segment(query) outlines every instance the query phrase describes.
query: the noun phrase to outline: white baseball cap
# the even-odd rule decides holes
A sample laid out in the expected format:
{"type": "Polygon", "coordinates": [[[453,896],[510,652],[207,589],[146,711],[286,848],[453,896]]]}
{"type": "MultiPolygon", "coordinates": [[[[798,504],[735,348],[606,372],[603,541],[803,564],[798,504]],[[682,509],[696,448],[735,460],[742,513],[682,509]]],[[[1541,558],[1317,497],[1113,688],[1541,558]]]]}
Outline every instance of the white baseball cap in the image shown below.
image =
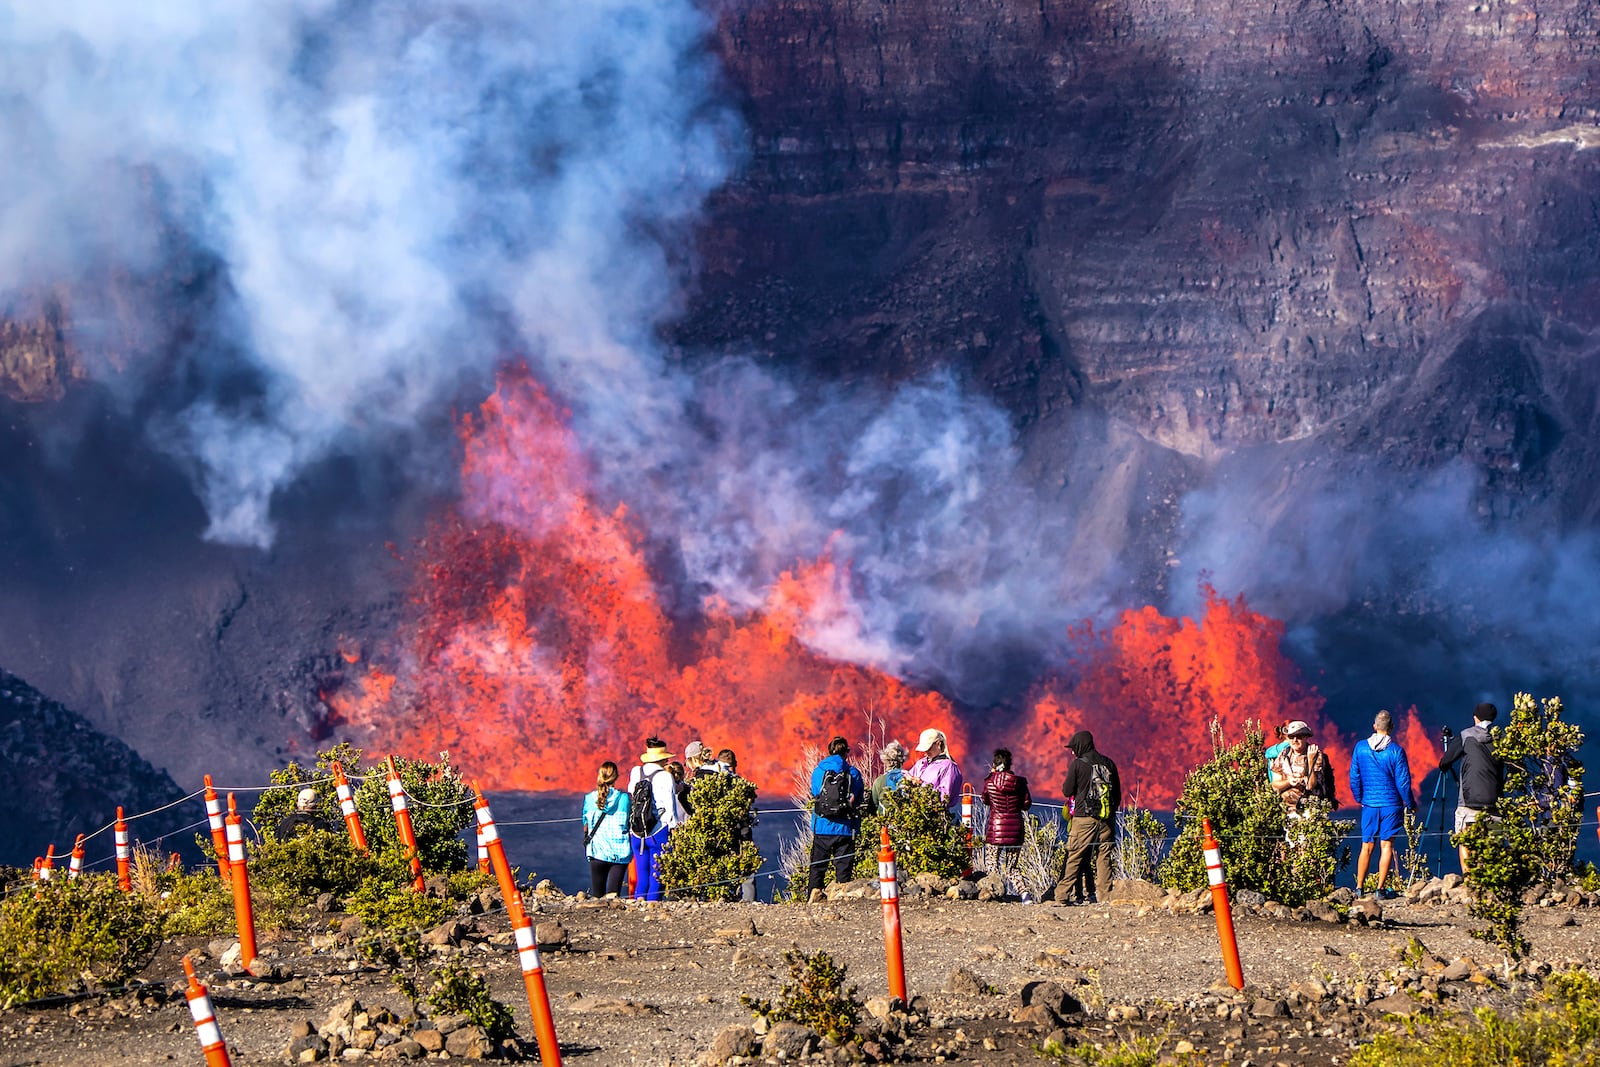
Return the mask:
{"type": "Polygon", "coordinates": [[[946,747],[948,747],[944,733],[934,728],[928,728],[921,733],[916,748],[917,752],[928,752],[936,742],[946,743],[946,747]]]}

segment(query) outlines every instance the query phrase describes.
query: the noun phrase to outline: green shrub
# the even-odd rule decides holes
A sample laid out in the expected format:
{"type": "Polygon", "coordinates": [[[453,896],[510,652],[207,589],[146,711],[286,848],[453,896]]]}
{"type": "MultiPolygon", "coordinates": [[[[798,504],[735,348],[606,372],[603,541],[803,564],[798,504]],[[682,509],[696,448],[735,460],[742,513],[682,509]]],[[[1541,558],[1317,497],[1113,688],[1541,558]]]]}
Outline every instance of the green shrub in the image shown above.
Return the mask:
{"type": "MultiPolygon", "coordinates": [[[[366,775],[363,780],[350,782],[368,845],[376,854],[401,848],[389,796],[385,766],[381,763],[357,771],[363,752],[344,742],[319,754],[314,771],[293,762],[269,775],[280,787],[263,791],[253,817],[265,837],[274,837],[277,821],[294,810],[298,792],[305,784],[312,784],[318,796],[317,813],[332,826],[344,825],[332,776],[332,763],[338,760],[348,776],[366,775]]],[[[441,753],[439,763],[398,758],[394,762],[409,799],[408,809],[417,840],[419,857],[425,870],[432,872],[458,871],[466,867],[467,847],[459,835],[474,821],[473,792],[450,764],[448,753],[441,753]]]]}
{"type": "Polygon", "coordinates": [[[514,1017],[507,1005],[493,998],[486,980],[472,971],[463,961],[449,961],[432,972],[433,986],[426,1000],[435,1013],[463,1015],[484,1029],[490,1039],[497,1042],[514,1035],[514,1017]]]}
{"type": "Polygon", "coordinates": [[[377,872],[377,862],[369,855],[357,852],[344,831],[303,830],[285,842],[269,837],[253,847],[249,867],[252,888],[272,889],[279,887],[307,902],[314,901],[321,893],[331,893],[341,899],[356,891],[365,880],[377,872]]]}
{"type": "Polygon", "coordinates": [[[740,1003],[769,1022],[792,1021],[808,1026],[819,1034],[841,1044],[860,1041],[854,1030],[860,1019],[862,1006],[855,986],[844,986],[848,966],[834,962],[825,951],[807,955],[795,948],[785,951],[784,957],[789,966],[790,980],[783,985],[777,1001],[759,1000],[741,993],[740,1003]]]}
{"type": "Polygon", "coordinates": [[[876,877],[882,827],[887,825],[896,855],[897,873],[904,877],[928,872],[946,878],[958,877],[971,867],[971,843],[966,829],[950,817],[945,801],[939,790],[904,778],[896,789],[886,794],[883,811],[863,818],[856,840],[856,856],[853,874],[856,878],[876,877]]]}
{"type": "Polygon", "coordinates": [[[1519,928],[1523,893],[1537,882],[1571,870],[1582,813],[1582,767],[1574,765],[1566,788],[1554,790],[1539,760],[1550,753],[1576,753],[1584,738],[1580,728],[1562,720],[1563,707],[1559,697],[1538,702],[1528,693],[1517,693],[1508,724],[1493,731],[1495,753],[1506,769],[1502,794],[1493,811],[1468,826],[1452,840],[1469,851],[1470,869],[1465,880],[1477,893],[1468,911],[1486,925],[1472,934],[1499,947],[1515,958],[1529,947],[1519,928]]]}
{"type": "Polygon", "coordinates": [[[235,912],[231,889],[223,884],[215,868],[202,868],[192,872],[177,872],[165,878],[159,904],[163,934],[168,937],[189,936],[215,936],[236,933],[235,912]]]}
{"type": "Polygon", "coordinates": [[[388,931],[413,931],[430,929],[444,920],[454,909],[453,902],[413,891],[408,860],[398,851],[393,850],[378,858],[376,869],[348,898],[345,905],[349,912],[360,917],[367,926],[388,931]]]}
{"type": "Polygon", "coordinates": [[[74,991],[88,982],[101,985],[121,984],[148,963],[161,943],[162,924],[155,904],[142,894],[121,892],[114,875],[88,875],[73,880],[61,876],[40,884],[37,890],[16,892],[0,906],[0,1008],[49,994],[74,991]]]}
{"type": "Polygon", "coordinates": [[[1221,844],[1224,868],[1230,891],[1253,890],[1285,905],[1296,906],[1326,894],[1338,869],[1348,861],[1350,851],[1339,844],[1354,824],[1332,820],[1327,804],[1313,807],[1291,822],[1283,804],[1268,782],[1260,723],[1248,722],[1243,740],[1230,746],[1224,742],[1218,721],[1211,724],[1214,758],[1189,771],[1175,809],[1180,828],[1169,854],[1157,870],[1161,883],[1184,892],[1207,885],[1202,846],[1202,817],[1208,817],[1221,844]]]}
{"type": "Polygon", "coordinates": [[[1435,1021],[1413,1016],[1403,1034],[1382,1033],[1352,1055],[1350,1067],[1435,1067],[1443,1062],[1454,1067],[1500,1067],[1507,1064],[1538,1065],[1592,1065],[1597,1062],[1596,1047],[1600,1040],[1600,979],[1582,970],[1552,974],[1533,1003],[1505,1015],[1483,1006],[1471,1016],[1435,1021]]]}
{"type": "Polygon", "coordinates": [[[706,900],[739,900],[741,882],[760,869],[763,859],[753,842],[743,839],[752,823],[756,790],[752,783],[735,775],[716,774],[697,777],[691,784],[690,803],[695,811],[683,825],[673,831],[659,864],[662,884],[672,897],[706,900]]]}
{"type": "Polygon", "coordinates": [[[1128,807],[1117,813],[1117,833],[1114,857],[1114,872],[1117,878],[1153,880],[1165,849],[1168,829],[1150,810],[1134,807],[1128,807]]]}

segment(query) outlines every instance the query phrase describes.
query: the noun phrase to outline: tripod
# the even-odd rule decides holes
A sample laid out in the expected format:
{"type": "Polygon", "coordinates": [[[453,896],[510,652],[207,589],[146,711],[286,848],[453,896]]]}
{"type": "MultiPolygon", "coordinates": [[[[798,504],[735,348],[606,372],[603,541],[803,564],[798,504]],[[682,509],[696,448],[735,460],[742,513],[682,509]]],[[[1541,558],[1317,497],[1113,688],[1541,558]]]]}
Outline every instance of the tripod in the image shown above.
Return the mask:
{"type": "MultiPolygon", "coordinates": [[[[1424,821],[1424,831],[1429,830],[1432,825],[1434,807],[1439,808],[1439,821],[1437,841],[1438,859],[1440,865],[1439,876],[1443,877],[1443,856],[1445,839],[1444,830],[1446,808],[1448,804],[1445,792],[1445,782],[1447,777],[1454,778],[1457,774],[1453,768],[1437,771],[1435,785],[1427,814],[1424,821]]],[[[1425,862],[1427,858],[1427,849],[1424,845],[1423,854],[1425,862]]],[[[1449,739],[1449,731],[1446,727],[1446,744],[1449,739]]]]}

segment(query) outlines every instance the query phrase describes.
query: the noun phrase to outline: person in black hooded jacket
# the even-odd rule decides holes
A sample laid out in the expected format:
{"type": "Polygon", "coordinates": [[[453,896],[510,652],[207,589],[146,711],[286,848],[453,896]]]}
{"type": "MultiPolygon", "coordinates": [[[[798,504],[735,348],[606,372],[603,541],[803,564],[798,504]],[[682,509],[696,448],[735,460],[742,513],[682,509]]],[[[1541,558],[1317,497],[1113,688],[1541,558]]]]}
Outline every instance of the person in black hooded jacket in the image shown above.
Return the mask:
{"type": "MultiPolygon", "coordinates": [[[[1455,833],[1459,834],[1495,804],[1500,797],[1503,779],[1502,764],[1494,752],[1491,728],[1497,716],[1497,707],[1491,703],[1481,703],[1473,710],[1474,725],[1447,741],[1444,753],[1438,765],[1441,773],[1449,771],[1459,762],[1460,791],[1454,826],[1455,833]]],[[[1469,851],[1463,846],[1459,846],[1459,857],[1464,875],[1469,869],[1469,851]]]]}
{"type": "Polygon", "coordinates": [[[1068,834],[1066,867],[1062,882],[1076,887],[1092,856],[1094,861],[1095,900],[1108,900],[1111,887],[1111,860],[1115,831],[1115,815],[1121,804],[1120,777],[1115,763],[1096,749],[1092,733],[1082,729],[1072,736],[1067,746],[1075,757],[1068,767],[1062,791],[1071,808],[1071,826],[1068,834]]]}

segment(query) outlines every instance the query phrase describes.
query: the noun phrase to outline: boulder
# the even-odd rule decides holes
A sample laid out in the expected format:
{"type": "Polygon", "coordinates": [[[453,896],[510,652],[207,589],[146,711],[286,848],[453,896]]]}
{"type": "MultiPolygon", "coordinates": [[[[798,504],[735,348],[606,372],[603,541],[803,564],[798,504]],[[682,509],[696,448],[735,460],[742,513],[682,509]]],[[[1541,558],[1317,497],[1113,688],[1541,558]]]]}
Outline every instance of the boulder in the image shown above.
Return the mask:
{"type": "Polygon", "coordinates": [[[498,1050],[483,1028],[474,1023],[461,1027],[446,1036],[446,1049],[453,1058],[478,1059],[490,1058],[498,1050]]]}
{"type": "Polygon", "coordinates": [[[708,1063],[720,1065],[735,1057],[752,1057],[757,1053],[759,1046],[757,1036],[750,1026],[740,1024],[733,1024],[722,1029],[715,1037],[705,1058],[708,1063]]]}
{"type": "Polygon", "coordinates": [[[779,1057],[792,1061],[808,1056],[816,1047],[819,1041],[818,1035],[808,1027],[795,1022],[785,1021],[774,1024],[765,1036],[762,1043],[762,1054],[767,1057],[779,1057]]]}
{"type": "Polygon", "coordinates": [[[950,971],[944,983],[943,991],[947,993],[974,995],[981,994],[986,991],[985,985],[973,972],[966,968],[958,966],[950,971]]]}
{"type": "Polygon", "coordinates": [[[1125,879],[1114,883],[1109,899],[1113,903],[1125,901],[1159,903],[1167,897],[1167,890],[1163,887],[1142,879],[1125,879]]]}
{"type": "Polygon", "coordinates": [[[565,949],[569,947],[570,939],[568,932],[560,922],[553,920],[536,923],[535,929],[535,938],[540,948],[546,950],[565,949]]]}

